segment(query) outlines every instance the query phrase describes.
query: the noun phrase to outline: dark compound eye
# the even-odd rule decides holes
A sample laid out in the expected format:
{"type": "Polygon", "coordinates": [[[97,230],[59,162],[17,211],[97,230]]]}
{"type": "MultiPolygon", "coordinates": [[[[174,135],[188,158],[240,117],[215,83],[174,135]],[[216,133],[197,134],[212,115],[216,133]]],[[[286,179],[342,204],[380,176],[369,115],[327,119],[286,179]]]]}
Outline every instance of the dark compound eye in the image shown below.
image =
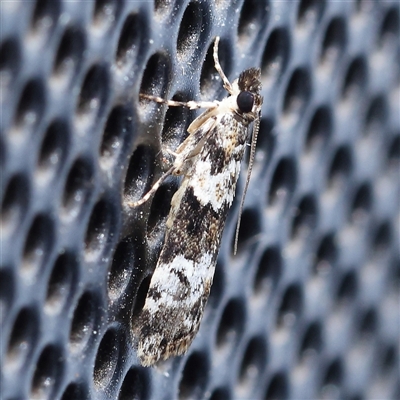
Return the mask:
{"type": "Polygon", "coordinates": [[[240,110],[244,113],[252,112],[250,111],[252,110],[254,103],[254,96],[251,92],[245,91],[241,91],[243,92],[240,92],[237,98],[237,104],[240,110]]]}

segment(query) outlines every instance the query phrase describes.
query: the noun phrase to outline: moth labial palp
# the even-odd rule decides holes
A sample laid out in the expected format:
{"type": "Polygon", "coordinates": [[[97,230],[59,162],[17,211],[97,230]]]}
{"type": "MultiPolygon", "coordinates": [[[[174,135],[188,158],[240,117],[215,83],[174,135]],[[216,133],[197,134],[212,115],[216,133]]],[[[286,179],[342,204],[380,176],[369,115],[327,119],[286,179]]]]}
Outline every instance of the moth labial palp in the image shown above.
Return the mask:
{"type": "MultiPolygon", "coordinates": [[[[210,291],[226,218],[233,201],[241,164],[249,135],[249,127],[254,121],[248,172],[239,212],[241,214],[254,158],[262,103],[260,73],[259,68],[251,68],[242,72],[231,84],[222,70],[218,58],[219,37],[215,38],[213,54],[215,66],[229,95],[221,101],[201,102],[168,101],[159,97],[142,94],[142,98],[173,106],[183,106],[191,109],[206,108],[204,112],[191,123],[188,129],[189,135],[177,149],[171,152],[175,158],[171,167],[154,184],[150,191],[137,201],[127,203],[131,207],[138,207],[149,199],[169,175],[182,175],[182,182],[173,197],[167,222],[164,243],[151,280],[144,306],[133,323],[138,345],[138,359],[143,366],[151,366],[159,360],[185,353],[197,333],[210,291]]],[[[235,246],[236,251],[240,217],[236,231],[235,246]]]]}

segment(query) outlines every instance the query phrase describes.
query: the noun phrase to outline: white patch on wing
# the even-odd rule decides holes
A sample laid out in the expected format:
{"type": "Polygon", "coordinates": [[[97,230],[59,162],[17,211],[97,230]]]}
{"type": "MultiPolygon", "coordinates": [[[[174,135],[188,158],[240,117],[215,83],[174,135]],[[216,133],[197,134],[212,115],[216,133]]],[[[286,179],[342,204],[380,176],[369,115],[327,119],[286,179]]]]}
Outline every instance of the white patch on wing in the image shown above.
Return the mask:
{"type": "Polygon", "coordinates": [[[191,306],[196,302],[198,298],[204,295],[204,291],[205,283],[213,278],[215,265],[212,261],[214,256],[208,253],[204,253],[198,263],[187,259],[182,255],[177,255],[171,263],[157,265],[151,280],[151,288],[155,288],[159,293],[161,297],[156,300],[150,297],[147,297],[144,309],[146,309],[153,314],[159,309],[160,304],[166,307],[181,307],[185,305],[191,306]],[[173,271],[179,272],[187,278],[189,285],[188,293],[179,293],[187,286],[183,286],[176,272],[173,271]],[[179,294],[183,295],[178,299],[179,294]]]}
{"type": "Polygon", "coordinates": [[[229,206],[233,202],[235,191],[232,185],[232,181],[236,181],[237,178],[233,179],[231,178],[239,175],[241,163],[232,159],[224,171],[218,174],[212,175],[211,172],[211,165],[209,161],[198,160],[196,163],[196,174],[193,175],[190,180],[190,185],[193,189],[195,195],[199,202],[203,205],[211,204],[212,208],[218,213],[222,205],[226,202],[229,206]],[[205,180],[204,177],[208,177],[205,180]]]}

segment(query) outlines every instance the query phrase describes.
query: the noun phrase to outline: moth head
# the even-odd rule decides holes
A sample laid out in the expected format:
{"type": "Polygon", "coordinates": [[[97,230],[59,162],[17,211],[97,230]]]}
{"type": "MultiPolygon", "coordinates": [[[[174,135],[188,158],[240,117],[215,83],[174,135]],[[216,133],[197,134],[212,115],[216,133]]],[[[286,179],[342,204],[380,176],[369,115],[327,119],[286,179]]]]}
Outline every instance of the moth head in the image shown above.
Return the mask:
{"type": "Polygon", "coordinates": [[[259,94],[261,87],[261,70],[258,68],[252,68],[244,70],[239,76],[238,81],[238,86],[241,91],[247,91],[259,94]]]}
{"type": "Polygon", "coordinates": [[[237,99],[237,105],[241,112],[246,113],[248,113],[252,111],[254,104],[254,102],[255,98],[253,93],[248,91],[242,91],[238,94],[237,99]]]}
{"type": "Polygon", "coordinates": [[[260,69],[256,68],[251,68],[242,72],[239,76],[237,83],[238,88],[240,92],[237,96],[237,105],[239,109],[242,113],[247,113],[254,112],[259,109],[262,103],[262,98],[259,93],[261,89],[261,73],[260,69]]]}

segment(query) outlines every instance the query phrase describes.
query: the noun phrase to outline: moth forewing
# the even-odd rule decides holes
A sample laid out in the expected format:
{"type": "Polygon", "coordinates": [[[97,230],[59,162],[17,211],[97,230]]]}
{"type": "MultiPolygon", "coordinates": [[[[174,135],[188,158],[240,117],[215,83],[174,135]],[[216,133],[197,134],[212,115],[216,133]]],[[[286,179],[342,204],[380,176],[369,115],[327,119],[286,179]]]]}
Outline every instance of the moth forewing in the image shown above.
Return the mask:
{"type": "MultiPolygon", "coordinates": [[[[230,96],[220,101],[183,103],[174,101],[170,102],[156,97],[145,96],[149,99],[175,106],[185,106],[191,108],[199,108],[204,106],[208,109],[193,121],[188,130],[189,136],[173,153],[176,159],[169,171],[160,178],[142,199],[129,205],[135,207],[147,201],[169,174],[182,175],[182,180],[180,186],[172,198],[163,247],[151,280],[144,306],[137,317],[134,324],[138,343],[138,358],[143,366],[151,366],[159,360],[185,353],[196,335],[210,291],[222,235],[227,215],[233,201],[241,164],[248,137],[248,126],[254,121],[254,128],[250,164],[254,158],[254,148],[258,130],[258,121],[262,104],[260,74],[260,69],[251,68],[241,73],[238,79],[231,84],[221,69],[218,58],[218,38],[214,42],[214,56],[215,66],[230,96]]],[[[247,191],[249,174],[244,187],[247,191]]]]}

